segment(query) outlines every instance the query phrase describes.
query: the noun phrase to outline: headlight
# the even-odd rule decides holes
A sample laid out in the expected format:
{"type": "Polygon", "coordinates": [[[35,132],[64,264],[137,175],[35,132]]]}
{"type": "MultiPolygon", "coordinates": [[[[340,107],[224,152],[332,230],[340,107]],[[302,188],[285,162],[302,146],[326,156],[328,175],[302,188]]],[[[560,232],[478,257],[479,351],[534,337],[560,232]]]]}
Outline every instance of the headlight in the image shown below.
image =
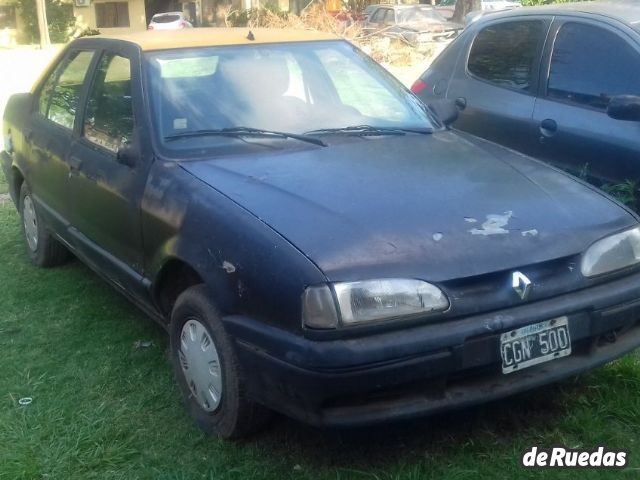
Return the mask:
{"type": "Polygon", "coordinates": [[[591,277],[621,269],[636,264],[640,261],[640,227],[639,227],[617,234],[610,236],[598,241],[589,247],[583,256],[581,264],[581,271],[584,276],[591,277]]]}
{"type": "Polygon", "coordinates": [[[339,323],[346,326],[374,321],[447,310],[450,302],[439,288],[424,281],[407,279],[381,279],[355,282],[342,282],[333,284],[336,302],[328,286],[311,287],[306,290],[303,299],[303,320],[306,326],[312,328],[336,328],[339,323]]]}

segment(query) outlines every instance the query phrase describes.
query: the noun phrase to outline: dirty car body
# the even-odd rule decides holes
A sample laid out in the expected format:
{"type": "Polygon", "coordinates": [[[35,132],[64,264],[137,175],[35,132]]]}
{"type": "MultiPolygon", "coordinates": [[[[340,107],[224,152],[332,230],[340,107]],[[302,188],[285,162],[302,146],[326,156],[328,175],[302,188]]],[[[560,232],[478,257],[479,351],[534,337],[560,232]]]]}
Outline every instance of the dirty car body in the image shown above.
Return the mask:
{"type": "MultiPolygon", "coordinates": [[[[173,325],[189,291],[204,286],[221,322],[202,339],[228,341],[228,349],[219,348],[224,389],[242,388],[244,399],[316,425],[349,426],[414,417],[498,398],[566,377],[615,359],[640,345],[640,244],[637,217],[607,196],[551,167],[478,138],[449,131],[417,99],[374,62],[345,41],[302,34],[254,32],[215,29],[200,37],[196,29],[164,38],[151,34],[114,39],[90,38],[73,41],[30,93],[10,98],[2,130],[8,142],[1,162],[28,234],[31,230],[27,196],[50,234],[167,329],[177,338],[176,361],[180,366],[185,331],[173,325]],[[93,104],[94,77],[110,89],[93,104]],[[54,93],[65,87],[62,101],[54,93]]],[[[220,404],[199,403],[186,393],[192,415],[200,419],[214,418],[238,400],[224,395],[220,404]]],[[[227,437],[238,430],[212,430],[227,437]]]]}

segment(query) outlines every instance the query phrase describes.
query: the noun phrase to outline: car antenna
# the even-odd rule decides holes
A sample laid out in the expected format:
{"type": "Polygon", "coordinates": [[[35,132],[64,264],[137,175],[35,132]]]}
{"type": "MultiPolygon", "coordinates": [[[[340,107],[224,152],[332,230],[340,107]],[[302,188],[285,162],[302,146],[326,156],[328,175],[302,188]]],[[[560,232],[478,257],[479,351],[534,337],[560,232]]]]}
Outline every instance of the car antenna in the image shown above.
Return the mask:
{"type": "Polygon", "coordinates": [[[247,40],[252,41],[256,40],[255,39],[255,37],[253,33],[251,32],[253,31],[249,31],[248,35],[246,36],[247,40]]]}

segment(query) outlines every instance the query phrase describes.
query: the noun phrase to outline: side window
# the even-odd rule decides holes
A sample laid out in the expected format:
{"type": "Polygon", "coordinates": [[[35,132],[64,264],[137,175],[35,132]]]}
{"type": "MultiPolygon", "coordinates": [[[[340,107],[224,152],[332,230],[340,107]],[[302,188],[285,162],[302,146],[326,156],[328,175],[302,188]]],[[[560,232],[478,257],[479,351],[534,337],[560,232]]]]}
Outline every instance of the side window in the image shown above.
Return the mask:
{"type": "Polygon", "coordinates": [[[384,20],[384,24],[387,25],[394,25],[395,23],[395,17],[394,10],[392,9],[388,9],[387,8],[386,13],[384,20]]]}
{"type": "Polygon", "coordinates": [[[131,67],[129,59],[113,54],[105,54],[100,60],[96,73],[95,79],[90,91],[85,115],[83,136],[88,140],[114,153],[122,146],[132,140],[134,126],[133,107],[131,93],[131,67]]]}
{"type": "Polygon", "coordinates": [[[372,16],[371,21],[373,23],[381,23],[385,14],[385,9],[380,8],[376,10],[372,16]]]}
{"type": "Polygon", "coordinates": [[[82,51],[73,53],[60,64],[46,81],[41,91],[39,101],[39,112],[47,119],[66,128],[73,129],[80,95],[86,75],[91,63],[94,53],[89,51],[82,51]]]}
{"type": "Polygon", "coordinates": [[[577,23],[567,23],[562,26],[557,35],[552,56],[548,84],[547,97],[604,110],[608,105],[610,97],[623,94],[640,95],[640,55],[625,41],[613,32],[590,25],[577,23]]]}
{"type": "Polygon", "coordinates": [[[470,53],[468,63],[468,71],[478,77],[498,85],[523,91],[530,91],[536,62],[540,59],[540,50],[544,33],[543,22],[539,20],[529,20],[503,23],[488,26],[479,32],[474,41],[470,53]]]}
{"type": "Polygon", "coordinates": [[[46,118],[48,114],[51,97],[52,93],[58,77],[61,71],[65,64],[63,61],[61,64],[57,66],[47,79],[44,84],[40,92],[38,102],[38,110],[41,115],[46,118]]]}

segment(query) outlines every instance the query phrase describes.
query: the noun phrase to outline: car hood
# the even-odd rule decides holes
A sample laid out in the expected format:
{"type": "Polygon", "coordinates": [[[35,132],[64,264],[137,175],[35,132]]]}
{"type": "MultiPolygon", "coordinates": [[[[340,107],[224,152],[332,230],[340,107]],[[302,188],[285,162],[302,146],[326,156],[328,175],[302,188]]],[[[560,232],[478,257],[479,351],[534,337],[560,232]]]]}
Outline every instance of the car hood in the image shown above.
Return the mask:
{"type": "Polygon", "coordinates": [[[463,25],[448,21],[443,21],[434,19],[431,21],[407,22],[398,24],[399,27],[409,30],[416,31],[416,32],[435,33],[447,30],[463,29],[463,25]]]}
{"type": "Polygon", "coordinates": [[[393,277],[420,278],[436,282],[505,270],[580,253],[597,239],[638,223],[631,214],[599,192],[546,165],[475,137],[448,132],[429,135],[353,138],[327,137],[330,147],[183,162],[182,167],[249,211],[288,240],[321,269],[330,281],[393,277]]]}

